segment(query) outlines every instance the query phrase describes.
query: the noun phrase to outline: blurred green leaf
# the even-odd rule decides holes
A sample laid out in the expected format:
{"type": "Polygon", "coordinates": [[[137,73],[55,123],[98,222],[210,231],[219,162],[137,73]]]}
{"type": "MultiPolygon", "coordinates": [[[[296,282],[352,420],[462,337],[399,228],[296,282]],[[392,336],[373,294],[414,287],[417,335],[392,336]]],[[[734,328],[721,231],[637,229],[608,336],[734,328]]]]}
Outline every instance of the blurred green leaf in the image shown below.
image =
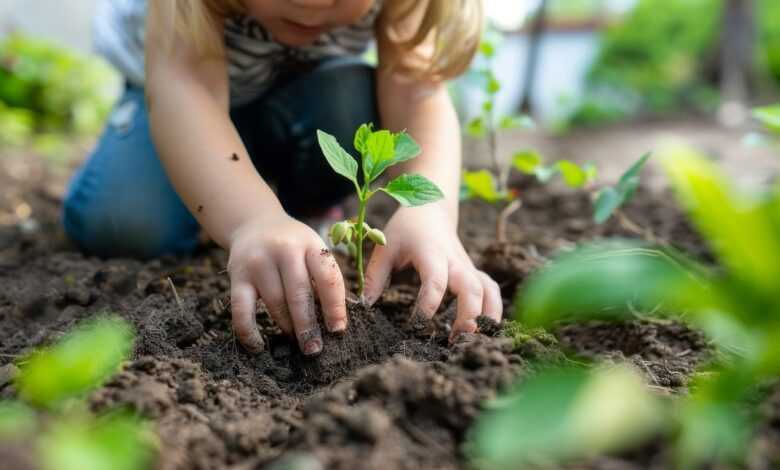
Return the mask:
{"type": "Polygon", "coordinates": [[[501,89],[501,84],[495,76],[491,73],[489,73],[488,79],[486,87],[486,92],[490,95],[494,95],[498,93],[501,89]]]}
{"type": "Polygon", "coordinates": [[[543,372],[526,380],[509,396],[501,399],[480,417],[476,425],[473,446],[477,466],[487,468],[522,468],[529,464],[549,465],[555,462],[576,457],[583,457],[620,449],[633,444],[659,429],[663,422],[658,400],[652,396],[637,373],[624,366],[588,371],[577,368],[558,369],[543,372]]]}
{"type": "Polygon", "coordinates": [[[36,406],[47,407],[55,407],[66,399],[84,395],[102,383],[117,371],[121,363],[127,359],[133,345],[133,333],[128,323],[116,317],[106,317],[88,323],[80,327],[53,346],[37,351],[20,362],[21,371],[16,380],[20,398],[36,406]]]}
{"type": "Polygon", "coordinates": [[[493,58],[495,55],[495,47],[493,43],[484,39],[480,44],[479,50],[481,54],[487,58],[493,58]]]}
{"type": "Polygon", "coordinates": [[[691,398],[678,403],[676,413],[679,417],[680,426],[678,439],[675,446],[676,460],[680,468],[698,468],[704,464],[712,462],[724,463],[729,462],[736,463],[744,457],[752,432],[756,417],[750,415],[744,404],[756,379],[749,367],[735,367],[727,369],[718,368],[704,379],[700,378],[691,383],[692,393],[691,398]]]}
{"type": "Polygon", "coordinates": [[[641,172],[652,154],[646,153],[637,160],[621,177],[618,182],[617,187],[618,192],[620,193],[624,203],[630,201],[638,188],[640,183],[640,178],[641,172]]]}
{"type": "Polygon", "coordinates": [[[484,137],[486,133],[486,129],[484,119],[481,117],[477,117],[468,123],[466,129],[468,134],[472,137],[476,138],[480,138],[484,137]]]}
{"type": "Polygon", "coordinates": [[[494,203],[505,199],[505,195],[500,194],[497,189],[495,178],[493,174],[487,170],[481,170],[477,171],[467,171],[463,173],[463,186],[466,190],[468,199],[475,197],[490,203],[494,203]]]}
{"type": "Polygon", "coordinates": [[[690,148],[677,146],[666,149],[661,155],[661,160],[681,204],[687,210],[696,226],[706,239],[722,264],[726,266],[734,276],[745,281],[767,295],[776,295],[777,281],[780,277],[780,232],[773,222],[771,207],[762,199],[739,193],[729,185],[726,179],[716,167],[690,148]]]}
{"type": "Polygon", "coordinates": [[[531,150],[523,150],[525,151],[520,151],[514,154],[512,158],[512,165],[519,171],[526,174],[535,174],[536,171],[543,162],[543,158],[538,152],[531,150]]]}
{"type": "Polygon", "coordinates": [[[774,133],[780,133],[780,104],[776,104],[770,106],[755,108],[753,111],[754,118],[761,122],[767,129],[774,133]]]}
{"type": "Polygon", "coordinates": [[[594,221],[599,224],[606,222],[618,208],[620,208],[623,202],[621,195],[615,188],[609,186],[603,188],[598,192],[594,206],[594,221]]]}
{"type": "Polygon", "coordinates": [[[43,470],[139,470],[147,468],[151,462],[152,455],[151,434],[145,423],[128,414],[115,414],[97,420],[75,417],[59,418],[39,441],[43,470]]]}
{"type": "Polygon", "coordinates": [[[563,179],[567,186],[574,188],[579,188],[583,187],[589,183],[588,175],[584,168],[568,160],[558,160],[556,165],[561,174],[563,179]]]}
{"type": "Polygon", "coordinates": [[[37,419],[34,410],[19,402],[4,401],[0,401],[0,439],[24,439],[35,430],[37,423],[37,419]]]}
{"type": "MultiPolygon", "coordinates": [[[[12,34],[0,41],[0,102],[13,109],[26,111],[34,117],[33,131],[91,134],[100,130],[116,98],[121,90],[121,79],[104,61],[95,58],[82,56],[52,43],[18,34],[12,34]]],[[[4,124],[0,121],[0,134],[4,124]]]]}
{"type": "Polygon", "coordinates": [[[505,116],[500,119],[499,124],[499,128],[503,130],[509,130],[518,128],[531,129],[536,127],[535,123],[531,117],[527,115],[520,115],[518,116],[505,116]]]}
{"type": "Polygon", "coordinates": [[[670,250],[653,249],[639,243],[625,241],[599,243],[582,247],[556,257],[553,262],[533,275],[518,294],[515,305],[515,311],[520,320],[531,326],[547,326],[556,321],[568,318],[618,318],[632,315],[629,304],[642,311],[650,311],[659,306],[672,307],[695,305],[709,305],[712,301],[706,270],[670,250]]]}
{"type": "Polygon", "coordinates": [[[632,199],[640,183],[641,172],[652,154],[647,153],[634,163],[627,171],[622,174],[620,179],[615,187],[607,186],[603,188],[598,192],[594,205],[594,221],[599,224],[606,222],[617,210],[632,199]]]}

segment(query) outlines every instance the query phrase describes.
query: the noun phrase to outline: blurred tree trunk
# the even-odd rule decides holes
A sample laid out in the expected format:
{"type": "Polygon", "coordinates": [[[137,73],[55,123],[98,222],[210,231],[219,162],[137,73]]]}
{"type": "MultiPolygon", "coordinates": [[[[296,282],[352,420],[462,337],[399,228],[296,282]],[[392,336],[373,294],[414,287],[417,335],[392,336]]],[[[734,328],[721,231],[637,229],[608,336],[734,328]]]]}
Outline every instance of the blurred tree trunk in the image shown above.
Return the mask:
{"type": "Polygon", "coordinates": [[[546,0],[542,0],[531,28],[528,41],[528,52],[525,65],[522,98],[520,106],[520,112],[528,114],[532,111],[532,101],[537,73],[541,42],[546,28],[549,2],[546,0]]]}
{"type": "Polygon", "coordinates": [[[750,79],[753,68],[753,52],[755,30],[754,9],[754,0],[724,0],[723,17],[722,23],[723,27],[720,46],[720,87],[722,102],[721,117],[724,122],[738,124],[740,109],[745,113],[750,93],[750,79]]]}

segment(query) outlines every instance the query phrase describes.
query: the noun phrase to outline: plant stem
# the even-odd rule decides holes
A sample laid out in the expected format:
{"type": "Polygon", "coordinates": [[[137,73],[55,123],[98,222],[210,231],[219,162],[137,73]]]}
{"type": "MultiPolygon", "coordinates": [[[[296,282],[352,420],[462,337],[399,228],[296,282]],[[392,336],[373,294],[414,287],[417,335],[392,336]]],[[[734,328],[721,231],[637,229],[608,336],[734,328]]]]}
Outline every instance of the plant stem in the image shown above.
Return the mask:
{"type": "Polygon", "coordinates": [[[365,282],[364,276],[363,255],[363,243],[365,235],[364,226],[368,196],[366,187],[361,191],[359,199],[359,208],[357,224],[356,245],[356,260],[358,276],[358,290],[357,295],[362,300],[365,282]]]}
{"type": "Polygon", "coordinates": [[[496,231],[497,241],[504,244],[507,240],[506,231],[508,220],[508,218],[522,206],[522,201],[519,199],[515,199],[506,206],[500,211],[496,224],[496,231]]]}

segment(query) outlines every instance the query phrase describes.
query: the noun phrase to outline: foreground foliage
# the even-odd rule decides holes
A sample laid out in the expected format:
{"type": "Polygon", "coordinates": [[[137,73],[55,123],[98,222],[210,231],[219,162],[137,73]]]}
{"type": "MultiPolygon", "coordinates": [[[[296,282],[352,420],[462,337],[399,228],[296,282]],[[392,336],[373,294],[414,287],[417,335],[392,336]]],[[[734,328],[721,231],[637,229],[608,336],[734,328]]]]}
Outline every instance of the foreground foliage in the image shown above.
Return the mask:
{"type": "Polygon", "coordinates": [[[55,345],[37,351],[19,361],[20,372],[15,381],[20,401],[0,402],[0,442],[33,442],[42,468],[62,470],[131,470],[145,468],[151,459],[150,433],[145,423],[129,412],[117,411],[95,417],[90,413],[84,400],[86,394],[99,386],[115,373],[127,358],[132,348],[133,336],[130,326],[119,318],[109,317],[89,322],[68,335],[55,345]]]}
{"type": "MultiPolygon", "coordinates": [[[[630,395],[618,390],[600,395],[600,403],[606,408],[614,400],[631,400],[633,404],[628,413],[638,430],[650,428],[666,434],[675,444],[675,458],[678,468],[693,468],[705,462],[737,462],[743,458],[755,418],[755,409],[746,404],[762,383],[780,374],[780,305],[776,291],[780,268],[780,186],[758,193],[740,191],[706,158],[686,147],[675,147],[662,152],[660,158],[680,201],[703,237],[707,240],[721,267],[714,267],[697,262],[670,248],[658,249],[634,242],[611,242],[586,246],[565,254],[533,276],[517,299],[516,311],[522,321],[531,326],[549,326],[560,320],[599,319],[631,319],[637,310],[679,316],[701,328],[718,347],[722,360],[707,366],[691,385],[691,394],[668,403],[668,420],[661,424],[635,413],[635,407],[646,401],[647,392],[635,391],[630,395]]],[[[573,390],[556,398],[516,405],[526,412],[533,407],[557,408],[581,394],[583,389],[573,390]]],[[[586,455],[593,449],[578,449],[574,453],[556,449],[545,456],[555,459],[586,455]]],[[[537,456],[537,448],[518,452],[523,459],[537,456]]],[[[502,427],[504,433],[516,432],[518,423],[506,423],[502,427]]],[[[563,420],[583,411],[577,407],[568,407],[563,420]]],[[[495,449],[481,448],[487,459],[501,454],[495,449]]],[[[526,395],[526,388],[546,379],[541,376],[532,380],[518,393],[526,395]]],[[[600,380],[597,372],[585,384],[600,380]]],[[[595,417],[594,426],[598,427],[603,418],[595,417]]],[[[624,433],[634,435],[633,427],[624,433]]]]}

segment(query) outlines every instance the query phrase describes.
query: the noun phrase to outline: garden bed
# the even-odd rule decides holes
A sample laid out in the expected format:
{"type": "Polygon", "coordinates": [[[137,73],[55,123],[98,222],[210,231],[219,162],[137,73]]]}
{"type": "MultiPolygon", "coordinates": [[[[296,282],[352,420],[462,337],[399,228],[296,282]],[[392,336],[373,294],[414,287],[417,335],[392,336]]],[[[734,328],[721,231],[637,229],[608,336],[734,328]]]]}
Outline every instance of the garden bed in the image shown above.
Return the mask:
{"type": "MultiPolygon", "coordinates": [[[[466,443],[469,429],[486,400],[545,363],[596,357],[632,363],[644,374],[650,387],[662,394],[684,393],[695,367],[712,356],[705,337],[681,324],[637,314],[637,320],[621,324],[594,323],[562,326],[552,334],[480,323],[484,334],[465,335],[450,347],[447,342],[453,311],[453,300],[447,297],[431,331],[407,324],[416,293],[416,278],[407,272],[397,276],[373,310],[360,312],[352,322],[350,335],[328,339],[323,357],[315,361],[303,357],[292,340],[282,336],[261,311],[258,320],[268,339],[268,350],[258,354],[246,353],[231,332],[225,252],[207,245],[190,258],[166,258],[145,262],[130,260],[103,260],[82,256],[65,238],[57,224],[59,198],[45,171],[31,171],[24,177],[0,173],[0,207],[11,207],[20,196],[29,204],[36,223],[0,225],[0,365],[0,397],[14,397],[15,390],[7,378],[10,363],[33,348],[54,341],[80,321],[105,312],[115,312],[131,321],[137,329],[135,353],[121,373],[89,397],[95,411],[126,405],[155,421],[159,439],[159,469],[204,468],[375,468],[465,468],[468,463],[466,443]],[[178,302],[169,282],[173,283],[182,303],[178,302]]],[[[522,181],[524,207],[510,220],[510,243],[499,246],[492,242],[496,210],[479,202],[463,203],[460,233],[475,262],[501,283],[508,318],[515,288],[555,250],[602,236],[637,236],[615,219],[601,227],[592,223],[589,198],[579,192],[534,184],[522,181]]],[[[667,195],[641,190],[625,211],[629,218],[658,237],[706,259],[707,252],[667,195]]],[[[765,403],[765,424],[756,438],[749,467],[767,469],[780,454],[780,410],[776,396],[765,403]]],[[[571,468],[668,468],[668,448],[659,441],[628,454],[594,459],[571,468]]],[[[369,222],[387,220],[388,206],[377,208],[369,222]]],[[[352,288],[355,278],[344,259],[338,259],[352,288]]],[[[0,446],[0,456],[11,451],[0,446]]]]}

